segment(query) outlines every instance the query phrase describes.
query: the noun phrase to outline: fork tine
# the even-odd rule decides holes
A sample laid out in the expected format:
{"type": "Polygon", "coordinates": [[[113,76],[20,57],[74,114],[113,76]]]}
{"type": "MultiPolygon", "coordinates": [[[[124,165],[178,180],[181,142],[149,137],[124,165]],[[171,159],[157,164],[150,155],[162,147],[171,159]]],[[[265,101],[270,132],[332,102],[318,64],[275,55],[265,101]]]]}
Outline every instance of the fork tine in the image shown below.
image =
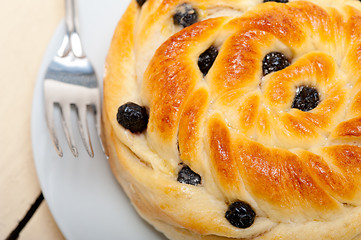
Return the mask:
{"type": "Polygon", "coordinates": [[[87,109],[86,105],[79,105],[78,107],[77,105],[77,110],[78,124],[81,137],[85,147],[90,157],[94,157],[94,154],[90,138],[88,126],[87,117],[87,109]]]}
{"type": "Polygon", "coordinates": [[[49,130],[50,136],[57,153],[60,157],[63,157],[63,153],[61,147],[60,147],[58,139],[55,133],[54,122],[54,117],[53,119],[54,111],[54,104],[51,102],[47,102],[45,107],[46,107],[45,111],[46,117],[46,122],[49,130]]]}
{"type": "Polygon", "coordinates": [[[73,132],[71,128],[72,127],[71,120],[71,105],[66,103],[67,104],[61,104],[60,107],[61,111],[62,123],[66,138],[71,151],[74,156],[74,157],[78,157],[78,151],[74,144],[74,141],[73,132]]]}
{"type": "Polygon", "coordinates": [[[99,138],[100,145],[103,152],[105,153],[105,149],[103,144],[101,132],[101,111],[102,107],[101,96],[100,91],[98,91],[95,100],[92,105],[95,116],[95,123],[97,134],[99,138]]]}
{"type": "Polygon", "coordinates": [[[98,94],[98,97],[96,98],[98,98],[96,102],[94,103],[93,108],[95,115],[95,123],[97,132],[99,139],[101,136],[101,104],[100,97],[98,94]]]}

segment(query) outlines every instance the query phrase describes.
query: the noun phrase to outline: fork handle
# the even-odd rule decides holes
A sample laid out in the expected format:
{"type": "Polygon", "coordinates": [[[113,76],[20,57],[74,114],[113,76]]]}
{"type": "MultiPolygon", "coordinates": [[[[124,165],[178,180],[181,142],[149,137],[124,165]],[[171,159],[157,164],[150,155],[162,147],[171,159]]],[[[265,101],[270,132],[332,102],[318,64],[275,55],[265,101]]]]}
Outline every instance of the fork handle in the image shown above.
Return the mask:
{"type": "Polygon", "coordinates": [[[71,35],[73,32],[77,32],[78,19],[77,15],[76,4],[76,0],[65,0],[65,16],[66,30],[67,34],[71,35]]]}
{"type": "Polygon", "coordinates": [[[70,40],[68,44],[69,44],[70,49],[69,50],[77,57],[85,57],[82,47],[81,42],[78,31],[78,25],[77,4],[77,0],[65,0],[65,17],[66,33],[68,40],[70,40]]]}

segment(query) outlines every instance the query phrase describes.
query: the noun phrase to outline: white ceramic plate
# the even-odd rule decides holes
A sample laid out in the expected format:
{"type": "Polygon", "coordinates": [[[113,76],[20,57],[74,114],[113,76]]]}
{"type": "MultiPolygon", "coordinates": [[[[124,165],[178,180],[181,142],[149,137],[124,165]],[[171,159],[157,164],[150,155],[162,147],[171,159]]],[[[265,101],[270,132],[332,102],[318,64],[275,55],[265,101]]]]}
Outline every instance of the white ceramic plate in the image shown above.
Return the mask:
{"type": "MultiPolygon", "coordinates": [[[[33,101],[32,118],[32,139],[33,151],[37,172],[44,196],[55,219],[60,229],[66,238],[71,240],[112,239],[152,240],[165,239],[163,235],[157,232],[137,215],[126,196],[112,174],[108,162],[102,153],[99,141],[93,143],[95,154],[93,159],[89,158],[82,144],[78,144],[80,157],[76,158],[72,157],[67,145],[62,145],[64,153],[63,159],[58,157],[52,144],[46,128],[42,87],[42,80],[47,66],[59,47],[64,33],[64,25],[62,22],[53,37],[43,61],[37,82],[33,101]]],[[[126,8],[130,0],[79,0],[80,32],[86,53],[95,67],[101,85],[103,73],[104,60],[110,43],[115,26],[126,8]]],[[[59,121],[56,126],[60,142],[66,143],[59,121]]],[[[96,139],[95,128],[90,129],[92,138],[96,139]]],[[[76,142],[81,143],[80,135],[75,136],[76,142]]],[[[55,111],[58,116],[59,111],[55,111]]],[[[88,119],[93,122],[92,118],[88,119]]]]}

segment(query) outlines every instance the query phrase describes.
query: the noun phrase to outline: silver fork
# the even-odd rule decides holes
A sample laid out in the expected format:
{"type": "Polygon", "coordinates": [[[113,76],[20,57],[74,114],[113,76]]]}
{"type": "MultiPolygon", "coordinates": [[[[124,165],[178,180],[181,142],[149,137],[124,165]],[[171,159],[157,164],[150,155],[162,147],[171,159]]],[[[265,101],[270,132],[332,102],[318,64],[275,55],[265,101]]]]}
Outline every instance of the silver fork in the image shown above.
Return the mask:
{"type": "Polygon", "coordinates": [[[65,17],[66,33],[59,49],[49,65],[44,80],[44,96],[46,119],[50,135],[59,156],[63,157],[63,152],[57,137],[54,126],[54,106],[59,105],[62,120],[62,124],[67,142],[73,155],[78,157],[78,150],[74,142],[74,134],[72,130],[71,117],[72,107],[77,112],[78,126],[83,143],[89,155],[93,158],[94,154],[90,137],[87,118],[87,111],[92,109],[94,110],[96,127],[98,135],[100,136],[100,112],[101,114],[100,93],[98,83],[94,70],[91,64],[84,54],[78,31],[78,22],[76,8],[77,5],[75,0],[65,0],[66,15],[65,17]]]}

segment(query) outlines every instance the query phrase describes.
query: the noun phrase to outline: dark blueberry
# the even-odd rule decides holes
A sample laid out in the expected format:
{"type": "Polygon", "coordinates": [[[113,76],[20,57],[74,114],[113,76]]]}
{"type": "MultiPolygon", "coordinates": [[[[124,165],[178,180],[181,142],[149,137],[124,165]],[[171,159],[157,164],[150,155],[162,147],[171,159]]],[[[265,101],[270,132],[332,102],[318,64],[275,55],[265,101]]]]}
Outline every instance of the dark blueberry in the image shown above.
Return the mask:
{"type": "Polygon", "coordinates": [[[173,17],[174,24],[177,25],[183,26],[184,28],[189,26],[197,22],[198,20],[198,15],[197,11],[189,4],[185,3],[180,5],[179,5],[176,10],[176,12],[173,17]]]}
{"type": "Polygon", "coordinates": [[[311,110],[317,107],[320,101],[319,93],[318,92],[315,88],[306,86],[301,86],[297,88],[296,93],[294,100],[292,104],[292,108],[296,108],[302,111],[306,112],[311,110]]]}
{"type": "Polygon", "coordinates": [[[193,185],[197,186],[195,185],[201,184],[201,176],[198,174],[192,171],[188,166],[185,166],[179,171],[177,180],[178,182],[193,185]]]}
{"type": "Polygon", "coordinates": [[[289,60],[285,57],[285,55],[279,52],[269,52],[264,58],[262,62],[263,64],[262,63],[263,74],[264,76],[272,72],[278,71],[283,69],[289,66],[290,64],[289,60]]]}
{"type": "Polygon", "coordinates": [[[148,120],[148,115],[145,108],[131,102],[129,102],[119,107],[117,114],[117,120],[120,125],[129,130],[133,133],[139,133],[143,131],[147,128],[148,120]]]}
{"type": "Polygon", "coordinates": [[[230,205],[225,215],[225,218],[234,226],[240,228],[246,228],[250,227],[253,223],[256,215],[251,206],[244,202],[240,201],[236,201],[230,205]]]}
{"type": "Polygon", "coordinates": [[[142,7],[142,5],[147,1],[145,0],[136,0],[139,6],[142,7]]]}
{"type": "Polygon", "coordinates": [[[284,3],[288,3],[288,0],[265,0],[262,2],[273,2],[284,3]]]}
{"type": "Polygon", "coordinates": [[[218,51],[216,47],[212,46],[209,48],[199,56],[198,63],[198,65],[200,69],[204,76],[207,75],[207,74],[209,70],[212,66],[218,54],[218,51]]]}

